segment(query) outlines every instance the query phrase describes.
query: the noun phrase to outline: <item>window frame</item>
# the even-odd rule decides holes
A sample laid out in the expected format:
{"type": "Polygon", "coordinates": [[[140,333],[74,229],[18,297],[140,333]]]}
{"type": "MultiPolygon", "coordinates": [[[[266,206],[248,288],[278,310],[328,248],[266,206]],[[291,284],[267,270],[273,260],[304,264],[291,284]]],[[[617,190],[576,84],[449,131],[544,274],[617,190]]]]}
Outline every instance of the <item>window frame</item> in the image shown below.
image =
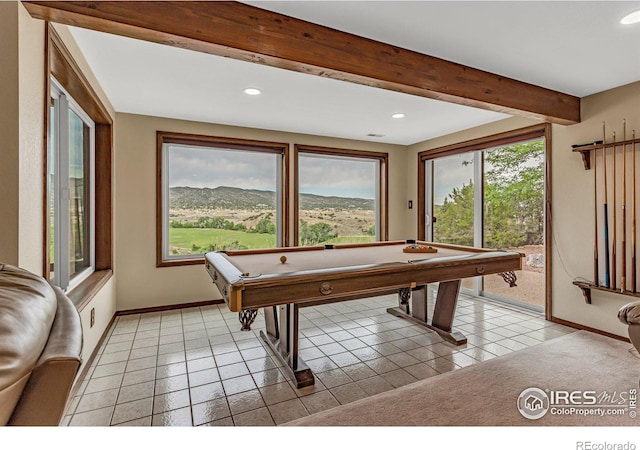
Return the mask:
{"type": "Polygon", "coordinates": [[[95,124],[94,173],[94,219],[95,223],[94,246],[95,270],[86,279],[69,289],[66,293],[80,312],[108,281],[113,275],[113,268],[112,175],[113,119],[79,66],[51,23],[45,22],[45,51],[44,78],[43,163],[42,167],[43,185],[42,223],[43,261],[42,274],[49,281],[51,273],[48,200],[51,194],[48,181],[49,115],[51,92],[51,77],[55,78],[61,86],[87,114],[95,124]]]}
{"type": "Polygon", "coordinates": [[[380,229],[375,231],[379,241],[388,241],[388,179],[389,173],[388,166],[389,154],[384,152],[356,150],[317,146],[301,144],[295,144],[293,154],[294,163],[293,222],[293,245],[299,246],[299,161],[300,152],[320,156],[376,160],[379,164],[378,168],[379,170],[377,183],[379,191],[378,194],[378,206],[379,216],[376,221],[380,229]]]}
{"type": "MultiPolygon", "coordinates": [[[[55,146],[54,154],[58,156],[54,162],[55,168],[54,173],[55,177],[53,199],[50,197],[46,200],[53,200],[55,207],[54,222],[55,237],[54,242],[55,253],[54,260],[54,277],[52,283],[67,291],[72,290],[90,276],[95,270],[95,123],[68,92],[62,87],[55,77],[51,77],[50,83],[50,100],[54,101],[53,107],[56,112],[54,119],[55,134],[55,142],[50,141],[49,151],[51,146],[55,146]],[[89,263],[87,267],[71,276],[68,267],[71,262],[71,257],[69,253],[71,225],[70,218],[70,208],[68,204],[64,204],[61,192],[65,190],[69,191],[68,181],[70,174],[69,160],[70,156],[69,139],[69,121],[68,116],[71,111],[89,128],[89,150],[88,167],[87,193],[89,206],[88,241],[88,255],[89,263]]],[[[47,204],[47,211],[52,206],[47,204]]],[[[50,160],[50,154],[45,157],[50,160]]]]}
{"type": "Polygon", "coordinates": [[[289,224],[288,218],[289,204],[288,186],[289,182],[289,145],[285,143],[252,140],[162,131],[156,131],[156,138],[156,267],[170,267],[203,264],[203,255],[191,255],[179,258],[168,258],[165,254],[165,240],[168,236],[168,229],[164,229],[168,222],[167,199],[165,191],[166,180],[164,176],[167,171],[165,149],[165,144],[174,144],[182,146],[206,147],[210,148],[262,152],[280,155],[281,161],[279,181],[280,195],[277,200],[281,207],[280,216],[275,219],[281,224],[279,235],[276,237],[281,246],[288,246],[289,224]]]}

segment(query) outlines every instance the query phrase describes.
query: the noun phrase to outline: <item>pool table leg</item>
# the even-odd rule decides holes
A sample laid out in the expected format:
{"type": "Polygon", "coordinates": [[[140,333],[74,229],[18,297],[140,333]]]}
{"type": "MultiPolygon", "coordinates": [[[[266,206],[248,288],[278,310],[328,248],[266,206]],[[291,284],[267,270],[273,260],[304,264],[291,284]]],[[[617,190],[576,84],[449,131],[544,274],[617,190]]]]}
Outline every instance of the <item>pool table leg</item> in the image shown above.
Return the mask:
{"type": "Polygon", "coordinates": [[[250,309],[248,310],[242,310],[239,314],[239,320],[241,324],[241,331],[251,331],[251,326],[255,320],[257,316],[258,310],[254,309],[250,309]]]}
{"type": "Polygon", "coordinates": [[[387,312],[393,315],[407,319],[415,323],[435,331],[446,340],[456,345],[462,345],[467,343],[467,338],[461,333],[452,328],[461,282],[461,280],[455,280],[451,281],[441,282],[440,281],[434,307],[433,319],[429,319],[427,309],[427,286],[419,286],[411,290],[411,307],[410,309],[407,302],[402,299],[407,295],[401,291],[399,294],[399,299],[400,307],[388,308],[387,312]]]}
{"type": "Polygon", "coordinates": [[[275,354],[276,358],[283,364],[286,371],[289,376],[296,384],[297,389],[313,385],[315,381],[312,371],[298,354],[299,308],[298,304],[286,304],[275,307],[265,308],[264,310],[266,327],[266,332],[260,331],[261,337],[269,346],[275,354]]]}

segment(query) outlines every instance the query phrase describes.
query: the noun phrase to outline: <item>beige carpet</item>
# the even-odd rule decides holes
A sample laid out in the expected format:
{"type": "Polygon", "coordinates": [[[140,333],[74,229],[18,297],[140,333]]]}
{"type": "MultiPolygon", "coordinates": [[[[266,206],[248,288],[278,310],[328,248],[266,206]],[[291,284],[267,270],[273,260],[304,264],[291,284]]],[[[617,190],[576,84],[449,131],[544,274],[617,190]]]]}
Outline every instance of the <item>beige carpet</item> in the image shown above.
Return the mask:
{"type": "MultiPolygon", "coordinates": [[[[631,390],[638,390],[640,375],[640,359],[631,344],[583,331],[579,331],[520,351],[448,373],[440,375],[290,422],[286,426],[502,426],[607,426],[640,425],[640,420],[635,418],[628,398],[631,390]],[[528,419],[522,416],[517,408],[518,398],[522,391],[533,387],[546,391],[578,391],[595,391],[596,396],[609,395],[609,401],[597,396],[596,405],[587,407],[609,410],[606,406],[621,403],[626,407],[623,415],[580,415],[570,411],[565,415],[552,414],[553,400],[549,405],[547,413],[539,419],[528,419]]],[[[586,393],[586,403],[592,394],[586,393]]]]}

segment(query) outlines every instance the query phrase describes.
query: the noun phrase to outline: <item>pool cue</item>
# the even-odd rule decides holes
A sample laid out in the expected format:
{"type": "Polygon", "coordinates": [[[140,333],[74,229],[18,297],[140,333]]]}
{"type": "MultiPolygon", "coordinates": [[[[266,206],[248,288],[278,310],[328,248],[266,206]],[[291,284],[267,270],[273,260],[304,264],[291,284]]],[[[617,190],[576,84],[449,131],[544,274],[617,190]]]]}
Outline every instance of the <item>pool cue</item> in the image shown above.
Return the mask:
{"type": "Polygon", "coordinates": [[[594,233],[594,285],[599,286],[599,269],[598,246],[598,215],[597,211],[598,209],[597,198],[598,200],[597,191],[597,148],[598,147],[594,148],[593,157],[594,183],[594,216],[595,220],[594,233]]]}
{"type": "Polygon", "coordinates": [[[624,292],[626,288],[626,144],[624,144],[626,140],[626,119],[623,119],[623,175],[622,182],[623,182],[622,191],[622,202],[621,206],[622,216],[622,228],[621,251],[621,292],[624,292]]]}
{"type": "Polygon", "coordinates": [[[603,121],[603,168],[604,174],[603,178],[604,194],[604,238],[605,260],[605,287],[610,288],[610,260],[609,239],[608,226],[609,222],[608,213],[608,203],[607,180],[606,148],[606,141],[605,124],[603,121]]]}
{"type": "Polygon", "coordinates": [[[612,152],[613,160],[613,172],[612,176],[613,184],[612,223],[612,245],[611,262],[612,266],[611,273],[611,286],[614,290],[617,289],[617,230],[616,221],[617,214],[616,183],[616,134],[614,130],[613,135],[613,154],[612,152]]]}
{"type": "Polygon", "coordinates": [[[634,293],[637,293],[636,274],[637,269],[636,264],[636,163],[635,132],[633,129],[632,136],[633,141],[632,146],[632,162],[633,166],[632,171],[633,188],[632,199],[632,228],[631,245],[632,249],[631,262],[631,288],[634,293]]]}

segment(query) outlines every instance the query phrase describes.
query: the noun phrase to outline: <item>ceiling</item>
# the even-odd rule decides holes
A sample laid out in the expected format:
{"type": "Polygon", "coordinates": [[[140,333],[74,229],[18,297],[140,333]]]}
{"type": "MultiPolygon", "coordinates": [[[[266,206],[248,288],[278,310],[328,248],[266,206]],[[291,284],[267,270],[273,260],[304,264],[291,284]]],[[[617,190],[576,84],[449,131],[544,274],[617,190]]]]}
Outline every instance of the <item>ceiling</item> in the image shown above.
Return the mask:
{"type": "MultiPolygon", "coordinates": [[[[116,111],[214,123],[406,145],[509,117],[503,114],[345,82],[72,27],[74,37],[116,111]],[[260,96],[248,96],[242,92],[247,86],[262,89],[260,96]],[[390,118],[396,111],[406,114],[402,119],[390,118]]],[[[618,22],[626,14],[640,7],[640,2],[573,2],[355,1],[293,1],[275,2],[259,1],[246,3],[283,14],[580,97],[640,80],[640,24],[623,26],[618,22]]]]}

